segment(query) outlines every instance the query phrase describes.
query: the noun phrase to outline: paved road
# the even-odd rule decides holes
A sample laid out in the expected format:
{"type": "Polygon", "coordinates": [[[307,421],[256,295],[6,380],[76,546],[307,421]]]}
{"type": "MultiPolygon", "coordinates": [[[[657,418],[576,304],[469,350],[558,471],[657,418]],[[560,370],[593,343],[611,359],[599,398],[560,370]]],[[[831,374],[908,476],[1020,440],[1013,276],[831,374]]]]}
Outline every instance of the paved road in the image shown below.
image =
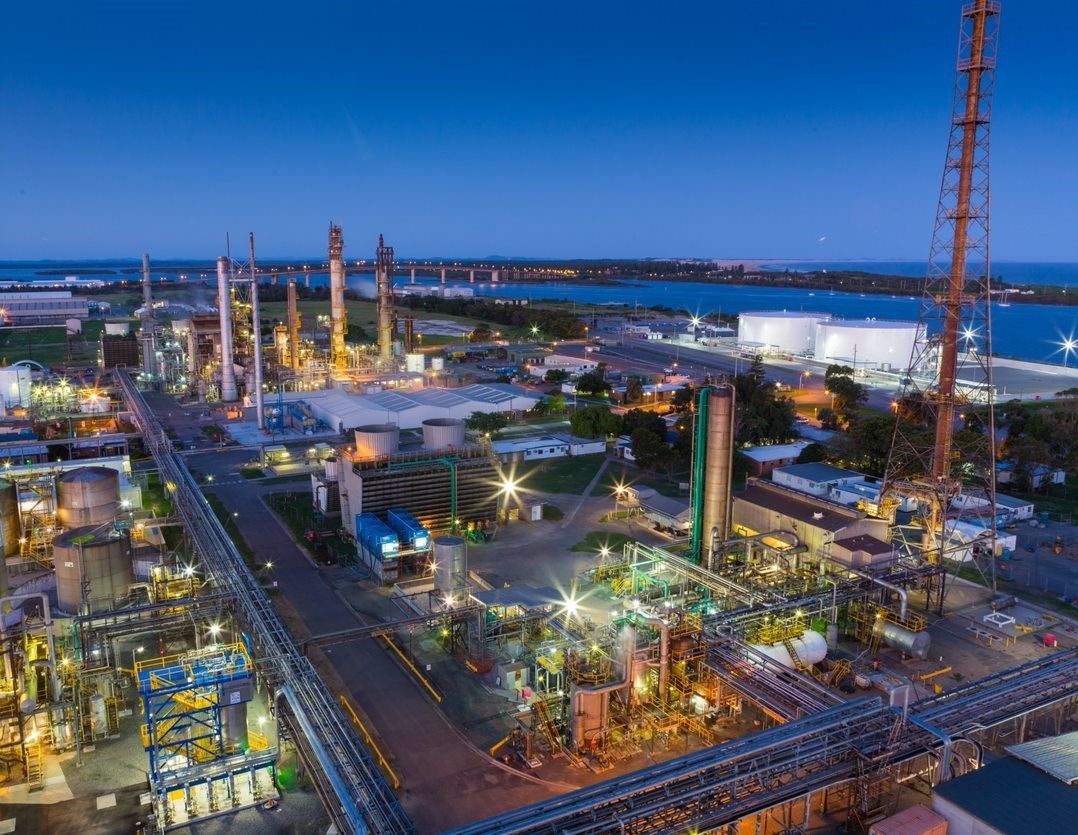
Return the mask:
{"type": "MultiPolygon", "coordinates": [[[[441,714],[377,641],[367,640],[334,646],[330,655],[340,676],[372,722],[392,753],[402,778],[401,800],[421,833],[441,831],[553,795],[552,791],[496,767],[470,747],[450,728],[441,714]]],[[[282,591],[302,617],[312,635],[341,630],[363,623],[338,594],[337,584],[355,584],[344,569],[317,569],[261,501],[262,494],[287,486],[258,487],[251,483],[229,484],[215,491],[230,512],[234,512],[244,537],[260,560],[274,562],[273,574],[282,591]]],[[[250,456],[244,451],[189,455],[189,465],[200,472],[214,475],[215,482],[233,481],[233,475],[250,456]]]]}

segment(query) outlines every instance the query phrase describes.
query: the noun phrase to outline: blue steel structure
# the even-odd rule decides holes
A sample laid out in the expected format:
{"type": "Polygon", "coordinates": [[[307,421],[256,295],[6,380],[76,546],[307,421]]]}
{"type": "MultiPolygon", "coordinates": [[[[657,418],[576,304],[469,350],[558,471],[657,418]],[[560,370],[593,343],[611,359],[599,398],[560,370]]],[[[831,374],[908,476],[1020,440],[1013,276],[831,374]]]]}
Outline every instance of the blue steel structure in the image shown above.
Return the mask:
{"type": "Polygon", "coordinates": [[[184,769],[195,763],[205,763],[233,753],[226,750],[222,734],[222,710],[230,705],[224,692],[227,685],[250,686],[253,673],[251,661],[242,645],[216,646],[181,654],[149,659],[136,664],[137,686],[143,701],[144,719],[143,743],[149,754],[151,785],[157,785],[166,774],[184,769]]]}

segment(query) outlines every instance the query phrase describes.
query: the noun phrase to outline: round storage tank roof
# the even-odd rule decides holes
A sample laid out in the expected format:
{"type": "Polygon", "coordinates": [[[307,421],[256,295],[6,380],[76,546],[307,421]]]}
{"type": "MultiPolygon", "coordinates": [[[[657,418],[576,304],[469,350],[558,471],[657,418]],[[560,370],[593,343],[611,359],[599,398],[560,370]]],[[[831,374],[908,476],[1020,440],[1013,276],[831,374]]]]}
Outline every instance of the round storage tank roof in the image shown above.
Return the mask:
{"type": "Polygon", "coordinates": [[[825,323],[826,327],[831,328],[847,328],[888,329],[916,329],[918,326],[916,322],[910,321],[884,320],[870,318],[866,318],[861,320],[840,320],[832,319],[825,323]]]}
{"type": "Polygon", "coordinates": [[[96,466],[87,466],[67,471],[57,478],[57,482],[70,483],[95,483],[118,478],[118,472],[112,468],[96,466]]]}
{"type": "Polygon", "coordinates": [[[113,540],[115,537],[110,536],[111,528],[98,525],[90,525],[65,531],[54,538],[53,545],[62,548],[69,548],[79,546],[90,546],[113,540]]]}
{"type": "Polygon", "coordinates": [[[830,319],[831,314],[819,312],[778,310],[776,311],[745,311],[738,314],[739,318],[744,317],[775,318],[790,318],[794,319],[809,318],[818,320],[823,319],[830,319]]]}

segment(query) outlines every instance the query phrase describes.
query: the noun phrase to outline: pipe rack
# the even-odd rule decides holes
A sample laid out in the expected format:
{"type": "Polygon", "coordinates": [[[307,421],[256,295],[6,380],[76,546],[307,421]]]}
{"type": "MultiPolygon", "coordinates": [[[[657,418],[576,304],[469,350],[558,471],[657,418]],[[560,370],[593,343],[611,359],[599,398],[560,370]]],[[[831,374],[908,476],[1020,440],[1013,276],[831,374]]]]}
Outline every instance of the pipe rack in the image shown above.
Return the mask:
{"type": "Polygon", "coordinates": [[[118,369],[117,376],[134,419],[161,472],[162,480],[173,497],[202,563],[219,588],[233,596],[243,622],[251,629],[257,668],[282,697],[295,720],[290,725],[328,812],[340,831],[352,833],[413,833],[414,827],[376,765],[319,678],[309,660],[300,654],[261,586],[256,581],[193,478],[128,374],[118,369]]]}
{"type": "Polygon", "coordinates": [[[523,808],[457,830],[458,835],[507,835],[521,833],[681,832],[691,829],[715,828],[855,778],[864,760],[901,762],[922,755],[938,744],[937,730],[954,739],[968,731],[995,726],[1078,696],[1078,647],[967,684],[951,692],[925,699],[909,708],[922,723],[930,723],[936,731],[931,733],[912,723],[903,723],[897,742],[890,743],[896,722],[902,722],[901,710],[885,708],[878,698],[856,700],[782,725],[523,808]]]}

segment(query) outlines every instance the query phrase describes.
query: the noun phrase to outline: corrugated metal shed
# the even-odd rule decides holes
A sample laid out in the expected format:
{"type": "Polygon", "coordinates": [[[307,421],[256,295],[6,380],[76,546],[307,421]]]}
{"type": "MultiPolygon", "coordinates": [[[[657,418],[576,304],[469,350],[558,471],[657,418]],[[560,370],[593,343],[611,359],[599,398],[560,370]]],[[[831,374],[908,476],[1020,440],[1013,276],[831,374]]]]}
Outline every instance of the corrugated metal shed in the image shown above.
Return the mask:
{"type": "MultiPolygon", "coordinates": [[[[1009,753],[1042,770],[1071,786],[1078,784],[1078,730],[1067,734],[1006,746],[1009,753]]],[[[1074,824],[1078,828],[1078,819],[1074,824]]]]}

